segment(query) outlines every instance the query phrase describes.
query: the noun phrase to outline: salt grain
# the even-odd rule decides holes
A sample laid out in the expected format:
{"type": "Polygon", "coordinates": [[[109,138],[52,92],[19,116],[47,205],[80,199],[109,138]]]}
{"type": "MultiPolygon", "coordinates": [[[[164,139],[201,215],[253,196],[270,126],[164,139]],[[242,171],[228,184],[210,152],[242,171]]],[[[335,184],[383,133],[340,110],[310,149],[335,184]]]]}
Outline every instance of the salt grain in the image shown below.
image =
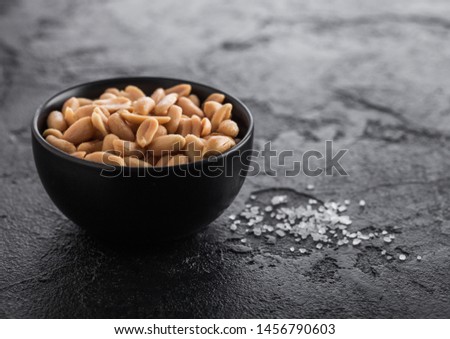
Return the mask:
{"type": "Polygon", "coordinates": [[[352,243],[354,246],[359,245],[361,242],[361,240],[359,239],[354,239],[352,243]]]}
{"type": "Polygon", "coordinates": [[[404,261],[406,260],[406,255],[404,254],[400,254],[399,256],[399,260],[404,261]]]}
{"type": "Polygon", "coordinates": [[[387,236],[383,238],[383,241],[387,243],[389,243],[393,240],[388,236],[387,236]]]}
{"type": "Polygon", "coordinates": [[[306,189],[312,191],[310,190],[314,190],[315,186],[312,184],[308,184],[306,187],[306,189]]]}
{"type": "Polygon", "coordinates": [[[421,261],[422,259],[423,258],[419,255],[416,257],[418,261],[421,261]]]}
{"type": "Polygon", "coordinates": [[[233,224],[230,226],[230,230],[234,232],[235,231],[237,230],[237,225],[235,224],[233,224]]]}
{"type": "Polygon", "coordinates": [[[295,248],[294,247],[290,247],[290,251],[293,252],[295,251],[295,248]]]}
{"type": "Polygon", "coordinates": [[[364,200],[360,200],[359,202],[359,206],[362,207],[366,206],[366,202],[364,200]]]}

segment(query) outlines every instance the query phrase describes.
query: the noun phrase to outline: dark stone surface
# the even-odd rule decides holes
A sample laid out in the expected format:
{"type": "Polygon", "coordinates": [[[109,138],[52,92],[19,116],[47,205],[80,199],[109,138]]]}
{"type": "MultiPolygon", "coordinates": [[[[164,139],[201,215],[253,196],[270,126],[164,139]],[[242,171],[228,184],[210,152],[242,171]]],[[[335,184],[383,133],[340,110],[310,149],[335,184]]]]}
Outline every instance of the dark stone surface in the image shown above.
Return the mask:
{"type": "Polygon", "coordinates": [[[223,1],[219,3],[206,1],[10,1],[0,3],[0,100],[1,104],[0,143],[0,317],[327,317],[450,317],[450,173],[450,62],[450,6],[448,1],[409,0],[391,1],[223,1]],[[336,147],[350,149],[343,162],[349,177],[332,176],[283,178],[264,175],[249,178],[234,205],[205,232],[185,241],[156,248],[119,251],[97,243],[67,219],[52,204],[37,177],[31,153],[29,124],[36,107],[54,92],[79,82],[124,75],[156,75],[185,78],[214,85],[240,97],[255,114],[257,145],[271,139],[277,149],[291,148],[300,151],[323,148],[324,140],[333,139],[336,147]],[[375,240],[358,247],[326,248],[306,256],[289,253],[287,239],[269,247],[251,238],[247,247],[239,247],[228,227],[228,214],[239,212],[252,191],[286,186],[303,193],[308,182],[317,186],[311,194],[321,200],[366,199],[368,208],[360,211],[354,203],[349,210],[354,229],[396,229],[396,240],[388,245],[375,240]],[[387,260],[378,253],[385,248],[389,254],[408,253],[407,261],[387,260]]]}

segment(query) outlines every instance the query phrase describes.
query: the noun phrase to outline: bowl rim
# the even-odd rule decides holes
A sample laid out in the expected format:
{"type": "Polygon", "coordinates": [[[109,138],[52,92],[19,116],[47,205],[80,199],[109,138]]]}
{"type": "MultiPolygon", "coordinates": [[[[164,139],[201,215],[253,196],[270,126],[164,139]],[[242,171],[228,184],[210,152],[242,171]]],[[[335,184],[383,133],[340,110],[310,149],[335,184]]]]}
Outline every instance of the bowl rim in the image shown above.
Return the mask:
{"type": "MultiPolygon", "coordinates": [[[[120,166],[108,164],[108,165],[85,160],[70,155],[48,143],[38,129],[37,123],[39,118],[43,112],[44,107],[46,107],[50,101],[66,92],[89,85],[103,85],[112,82],[129,80],[131,85],[134,80],[149,80],[147,81],[164,80],[173,81],[179,83],[186,83],[203,87],[213,92],[217,92],[221,93],[237,102],[243,109],[249,120],[249,126],[247,131],[243,138],[232,148],[214,158],[216,163],[230,154],[239,151],[246,142],[252,137],[254,129],[254,120],[251,112],[245,104],[241,100],[236,97],[214,87],[201,83],[183,79],[166,77],[152,76],[132,76],[128,77],[121,77],[109,78],[82,83],[64,89],[56,93],[39,105],[32,120],[31,129],[33,138],[39,142],[42,146],[55,155],[69,161],[85,166],[101,169],[111,168],[111,166],[118,168],[123,168],[120,166]]],[[[209,159],[202,159],[201,161],[185,164],[170,166],[157,167],[158,169],[169,168],[188,168],[196,165],[201,166],[212,163],[209,159]]],[[[122,166],[131,171],[153,170],[154,166],[148,167],[140,167],[122,166]]]]}

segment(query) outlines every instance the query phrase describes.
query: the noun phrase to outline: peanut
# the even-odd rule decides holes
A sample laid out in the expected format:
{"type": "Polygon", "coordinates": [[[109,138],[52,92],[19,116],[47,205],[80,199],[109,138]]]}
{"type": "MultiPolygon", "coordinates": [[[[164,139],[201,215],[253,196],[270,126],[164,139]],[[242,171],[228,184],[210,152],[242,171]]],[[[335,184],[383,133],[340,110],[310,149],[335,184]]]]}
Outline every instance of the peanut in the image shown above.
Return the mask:
{"type": "Polygon", "coordinates": [[[190,116],[194,115],[198,115],[199,117],[203,117],[204,115],[203,111],[197,106],[188,98],[184,97],[180,97],[177,102],[177,105],[181,107],[183,111],[183,114],[190,116]]]}
{"type": "Polygon", "coordinates": [[[145,161],[138,158],[134,156],[129,156],[131,157],[125,157],[124,160],[127,166],[134,167],[151,167],[151,165],[145,161]]]}
{"type": "Polygon", "coordinates": [[[109,153],[103,152],[93,152],[95,153],[86,154],[85,159],[90,161],[105,164],[109,164],[119,166],[125,166],[125,160],[120,157],[109,153]]]}
{"type": "Polygon", "coordinates": [[[83,106],[87,105],[92,104],[93,101],[89,99],[81,97],[79,97],[77,98],[79,103],[80,107],[83,106]]]}
{"type": "Polygon", "coordinates": [[[92,104],[88,105],[87,105],[79,107],[76,111],[74,111],[76,115],[78,118],[89,117],[91,116],[93,112],[96,107],[96,105],[92,104]]]}
{"type": "Polygon", "coordinates": [[[81,106],[79,101],[76,97],[72,97],[67,100],[66,100],[64,104],[63,103],[62,112],[63,112],[69,107],[74,111],[75,111],[81,106]]]}
{"type": "Polygon", "coordinates": [[[109,117],[108,122],[110,130],[121,139],[129,141],[133,141],[135,140],[135,136],[132,130],[125,122],[122,118],[120,114],[116,113],[114,113],[109,117]]]}
{"type": "Polygon", "coordinates": [[[167,129],[163,126],[159,125],[158,129],[154,136],[154,138],[156,138],[162,136],[169,134],[168,133],[167,129]]]}
{"type": "Polygon", "coordinates": [[[169,155],[164,155],[156,162],[155,167],[163,167],[168,166],[169,160],[170,162],[171,156],[169,155]]]}
{"type": "Polygon", "coordinates": [[[163,98],[156,104],[155,111],[155,115],[166,115],[170,106],[172,106],[176,102],[178,98],[178,94],[176,93],[172,93],[167,95],[163,98]]]}
{"type": "Polygon", "coordinates": [[[145,93],[142,90],[135,86],[131,85],[130,85],[125,88],[125,92],[128,94],[128,98],[133,101],[135,101],[143,97],[145,97],[145,93]]]}
{"type": "Polygon", "coordinates": [[[121,109],[127,109],[131,108],[131,103],[130,99],[123,97],[117,97],[117,98],[102,100],[95,100],[94,103],[96,105],[103,106],[111,113],[115,112],[121,109]]]}
{"type": "Polygon", "coordinates": [[[104,137],[103,141],[102,150],[103,152],[110,151],[114,151],[114,147],[113,144],[114,140],[120,140],[118,139],[120,138],[113,134],[108,134],[108,135],[104,137]]]}
{"type": "Polygon", "coordinates": [[[75,152],[70,154],[70,155],[78,158],[82,159],[86,156],[86,152],[82,151],[79,151],[75,152]]]}
{"type": "Polygon", "coordinates": [[[152,141],[156,132],[157,132],[159,124],[157,120],[151,117],[150,117],[140,125],[137,131],[136,136],[136,142],[140,145],[138,146],[144,147],[148,146],[152,141]]]}
{"type": "Polygon", "coordinates": [[[180,154],[179,154],[170,158],[167,165],[169,166],[180,165],[189,163],[189,159],[187,156],[180,154]]]}
{"type": "Polygon", "coordinates": [[[81,143],[89,140],[93,137],[95,133],[95,129],[93,125],[90,117],[85,117],[78,120],[73,124],[64,132],[63,137],[65,140],[77,145],[81,143]]]}
{"type": "Polygon", "coordinates": [[[210,102],[205,102],[204,107],[204,112],[207,118],[211,120],[211,119],[216,111],[218,111],[222,106],[221,104],[214,101],[208,101],[210,102]]]}
{"type": "Polygon", "coordinates": [[[108,93],[106,92],[102,94],[99,98],[99,99],[104,100],[117,98],[117,95],[116,95],[112,93],[108,93]]]}
{"type": "Polygon", "coordinates": [[[151,97],[154,101],[156,105],[157,104],[165,97],[165,93],[164,89],[160,88],[158,88],[152,93],[151,97]]]}
{"type": "Polygon", "coordinates": [[[67,153],[73,153],[76,151],[76,147],[71,143],[65,140],[61,139],[58,138],[52,135],[50,135],[46,137],[46,141],[53,146],[67,153]]]}
{"type": "Polygon", "coordinates": [[[134,142],[130,141],[126,141],[118,139],[113,141],[113,145],[114,149],[119,155],[123,157],[130,156],[136,156],[141,158],[144,156],[145,150],[139,147],[139,145],[134,142]]]}
{"type": "Polygon", "coordinates": [[[155,103],[153,99],[145,96],[140,98],[133,102],[134,113],[142,115],[147,115],[152,111],[155,106],[155,103]]]}
{"type": "Polygon", "coordinates": [[[52,128],[47,128],[43,133],[43,137],[45,138],[50,135],[52,135],[60,139],[64,138],[63,137],[63,133],[59,130],[52,128]]]}
{"type": "Polygon", "coordinates": [[[179,97],[186,97],[190,94],[192,89],[191,85],[187,84],[178,84],[180,85],[176,85],[165,90],[165,94],[177,93],[179,97]]]}
{"type": "Polygon", "coordinates": [[[219,103],[223,103],[224,99],[225,99],[225,95],[224,95],[220,93],[212,93],[205,99],[205,103],[210,101],[214,101],[219,103]]]}
{"type": "Polygon", "coordinates": [[[180,135],[168,135],[155,138],[147,148],[152,151],[156,156],[160,156],[164,153],[171,153],[176,152],[180,150],[184,147],[186,140],[180,135]]]}
{"type": "Polygon", "coordinates": [[[172,134],[176,132],[181,118],[182,112],[182,108],[176,105],[172,105],[169,109],[167,116],[171,118],[171,119],[166,125],[167,133],[168,133],[172,134]]]}
{"type": "Polygon", "coordinates": [[[201,131],[202,129],[201,120],[197,115],[193,115],[191,118],[191,133],[196,136],[199,137],[200,137],[201,131]]]}
{"type": "Polygon", "coordinates": [[[186,143],[184,149],[186,154],[191,162],[194,162],[202,159],[202,155],[204,146],[205,146],[205,142],[203,140],[192,134],[190,134],[185,137],[186,143]]]}
{"type": "Polygon", "coordinates": [[[208,157],[212,155],[217,155],[225,152],[231,148],[235,146],[235,144],[234,140],[228,137],[224,136],[212,136],[212,137],[208,139],[205,146],[203,151],[203,155],[204,157],[208,157]]]}
{"type": "Polygon", "coordinates": [[[201,124],[201,132],[200,136],[203,137],[204,137],[210,134],[211,132],[211,124],[210,120],[206,117],[202,119],[201,124]]]}
{"type": "Polygon", "coordinates": [[[103,142],[102,140],[98,140],[94,141],[90,141],[81,143],[77,148],[77,151],[80,152],[92,153],[95,152],[100,151],[102,150],[103,142]]]}
{"type": "Polygon", "coordinates": [[[108,133],[109,135],[109,129],[106,120],[106,123],[105,124],[104,118],[107,120],[106,116],[103,118],[101,114],[101,113],[94,111],[91,117],[92,123],[95,128],[100,132],[103,137],[105,137],[108,133]]]}
{"type": "Polygon", "coordinates": [[[193,94],[192,94],[187,97],[198,107],[200,107],[200,100],[197,95],[193,94]]]}
{"type": "Polygon", "coordinates": [[[217,132],[231,137],[234,138],[238,135],[239,131],[239,129],[236,123],[237,122],[235,122],[231,120],[225,120],[221,122],[217,130],[217,132]]]}
{"type": "Polygon", "coordinates": [[[49,115],[47,119],[47,126],[50,128],[56,129],[62,132],[64,132],[67,128],[67,124],[62,113],[59,111],[52,111],[49,115]]]}
{"type": "Polygon", "coordinates": [[[219,126],[222,121],[226,119],[224,118],[229,114],[230,114],[232,107],[232,105],[228,103],[228,104],[223,105],[217,112],[215,112],[211,120],[212,129],[212,132],[215,132],[219,126]]]}
{"type": "Polygon", "coordinates": [[[118,112],[123,119],[132,124],[134,124],[138,125],[151,118],[157,120],[159,124],[164,124],[168,123],[171,119],[170,117],[166,116],[148,116],[131,113],[129,111],[125,110],[121,110],[118,112]]]}
{"type": "Polygon", "coordinates": [[[67,107],[64,111],[64,118],[66,122],[69,126],[76,122],[78,119],[77,115],[75,113],[70,107],[67,107]]]}
{"type": "Polygon", "coordinates": [[[177,132],[184,137],[185,136],[188,134],[191,134],[192,128],[192,123],[191,119],[187,118],[189,119],[182,118],[180,121],[177,132]]]}

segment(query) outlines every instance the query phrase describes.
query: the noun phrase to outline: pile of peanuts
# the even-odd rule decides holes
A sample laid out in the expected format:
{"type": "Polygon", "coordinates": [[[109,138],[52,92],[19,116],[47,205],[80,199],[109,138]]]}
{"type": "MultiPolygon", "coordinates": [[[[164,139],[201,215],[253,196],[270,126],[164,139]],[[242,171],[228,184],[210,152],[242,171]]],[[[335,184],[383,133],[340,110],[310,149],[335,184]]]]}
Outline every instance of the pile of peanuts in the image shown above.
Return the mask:
{"type": "Polygon", "coordinates": [[[47,118],[47,128],[42,134],[49,144],[75,157],[90,161],[119,166],[144,167],[158,167],[185,164],[225,152],[236,145],[239,128],[235,121],[231,120],[232,105],[228,103],[223,104],[225,96],[219,93],[210,94],[202,104],[197,96],[191,93],[191,84],[180,84],[167,89],[157,88],[149,97],[137,86],[128,85],[123,91],[116,88],[108,88],[98,99],[92,100],[85,98],[72,97],[65,102],[61,111],[52,111],[47,118]]]}

